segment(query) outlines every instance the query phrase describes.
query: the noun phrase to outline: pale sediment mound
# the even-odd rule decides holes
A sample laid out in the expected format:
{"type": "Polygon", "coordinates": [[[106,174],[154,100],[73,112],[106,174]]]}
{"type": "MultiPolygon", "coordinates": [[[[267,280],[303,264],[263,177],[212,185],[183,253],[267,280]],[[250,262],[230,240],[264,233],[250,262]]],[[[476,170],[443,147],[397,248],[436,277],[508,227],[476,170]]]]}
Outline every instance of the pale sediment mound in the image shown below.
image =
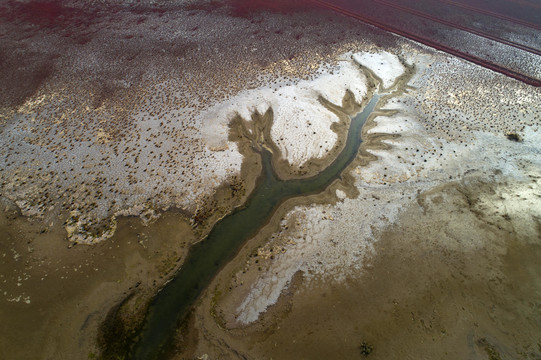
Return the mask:
{"type": "Polygon", "coordinates": [[[352,93],[356,101],[360,103],[367,92],[366,79],[359,66],[352,61],[350,53],[339,56],[342,60],[335,66],[324,65],[316,72],[312,80],[293,79],[284,84],[269,86],[257,89],[244,91],[226,102],[215,105],[201,116],[204,127],[203,132],[206,143],[212,148],[226,145],[228,124],[232,116],[239,115],[246,120],[250,120],[253,112],[265,113],[269,108],[273,109],[274,117],[271,132],[272,139],[288,163],[293,166],[299,167],[311,159],[319,159],[325,157],[334,146],[337,140],[336,134],[331,128],[332,123],[339,121],[338,117],[323,106],[317,98],[321,97],[332,103],[340,105],[346,90],[352,93]],[[205,119],[214,119],[212,122],[205,119]]]}

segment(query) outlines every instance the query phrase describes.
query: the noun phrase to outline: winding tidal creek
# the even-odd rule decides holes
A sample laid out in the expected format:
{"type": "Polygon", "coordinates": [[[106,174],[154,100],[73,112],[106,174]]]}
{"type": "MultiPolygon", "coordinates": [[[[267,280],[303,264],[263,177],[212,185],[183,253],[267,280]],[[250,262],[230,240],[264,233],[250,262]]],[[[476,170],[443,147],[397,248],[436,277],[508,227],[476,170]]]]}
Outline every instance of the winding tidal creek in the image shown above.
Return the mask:
{"type": "Polygon", "coordinates": [[[279,205],[289,198],[315,194],[324,190],[335,180],[339,178],[344,170],[356,158],[362,140],[361,135],[363,125],[374,110],[381,95],[375,94],[363,110],[352,118],[343,150],[327,168],[315,176],[303,179],[282,180],[276,175],[272,165],[272,154],[264,148],[261,152],[263,170],[255,188],[245,205],[235,210],[229,215],[218,221],[205,239],[191,248],[183,265],[171,280],[157,293],[150,306],[141,331],[131,349],[128,358],[139,360],[146,360],[163,358],[169,348],[176,329],[185,318],[200,294],[208,285],[221,268],[235,256],[242,245],[256,234],[268,222],[279,205]]]}

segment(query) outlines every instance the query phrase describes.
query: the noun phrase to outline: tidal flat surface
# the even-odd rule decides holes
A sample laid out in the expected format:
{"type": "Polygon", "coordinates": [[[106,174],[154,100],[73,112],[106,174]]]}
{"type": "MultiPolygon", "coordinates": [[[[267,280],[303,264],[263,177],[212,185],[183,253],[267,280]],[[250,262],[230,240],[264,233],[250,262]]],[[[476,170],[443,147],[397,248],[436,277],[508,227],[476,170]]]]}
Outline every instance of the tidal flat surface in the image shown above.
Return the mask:
{"type": "MultiPolygon", "coordinates": [[[[139,328],[153,296],[181,267],[191,246],[207,236],[217,221],[247,200],[261,171],[261,160],[249,152],[251,142],[230,139],[233,120],[240,116],[246,124],[255,124],[252,114],[273,109],[274,123],[268,135],[281,153],[274,166],[282,179],[307,178],[327,167],[344,145],[347,123],[324,104],[340,104],[345,94],[360,104],[371,87],[357,65],[366,66],[387,88],[406,67],[415,68],[402,94],[386,100],[376,117],[364,124],[360,153],[344,174],[320,194],[287,200],[256,235],[246,243],[203,292],[193,312],[172,341],[173,358],[363,358],[388,358],[396,354],[409,358],[535,359],[540,357],[535,311],[539,306],[540,172],[540,89],[332,12],[299,2],[194,1],[169,3],[109,1],[51,1],[4,2],[0,7],[0,103],[0,230],[0,357],[8,359],[107,358],[104,326],[122,343],[139,328]]],[[[496,34],[503,38],[534,46],[523,26],[520,33],[496,34]]],[[[512,66],[505,50],[495,57],[512,66]]],[[[482,51],[486,41],[469,44],[482,51]]]]}

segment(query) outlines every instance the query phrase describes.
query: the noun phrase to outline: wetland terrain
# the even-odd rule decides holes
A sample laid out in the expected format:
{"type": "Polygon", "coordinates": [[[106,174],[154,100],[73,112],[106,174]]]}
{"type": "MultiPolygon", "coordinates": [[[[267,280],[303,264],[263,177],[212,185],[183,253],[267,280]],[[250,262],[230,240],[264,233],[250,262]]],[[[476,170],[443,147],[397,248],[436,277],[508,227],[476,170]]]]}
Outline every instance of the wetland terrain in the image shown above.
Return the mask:
{"type": "MultiPolygon", "coordinates": [[[[171,1],[159,5],[142,0],[136,5],[119,0],[81,2],[77,0],[36,2],[31,0],[0,4],[0,136],[2,159],[0,170],[0,353],[1,359],[300,359],[390,359],[541,359],[539,312],[541,308],[541,91],[536,87],[368,25],[356,19],[304,1],[245,4],[241,1],[171,1]]],[[[529,55],[529,66],[541,68],[541,56],[529,55]]]]}

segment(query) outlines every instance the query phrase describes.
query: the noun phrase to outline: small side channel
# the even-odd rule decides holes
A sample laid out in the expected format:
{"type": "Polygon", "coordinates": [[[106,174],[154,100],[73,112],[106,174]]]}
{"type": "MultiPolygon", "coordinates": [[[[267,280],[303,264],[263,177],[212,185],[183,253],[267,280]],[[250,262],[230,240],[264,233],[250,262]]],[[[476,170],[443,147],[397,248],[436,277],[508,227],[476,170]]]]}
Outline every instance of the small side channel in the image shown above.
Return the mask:
{"type": "Polygon", "coordinates": [[[233,258],[243,244],[255,235],[269,221],[276,208],[288,198],[309,195],[323,191],[331,184],[356,157],[362,141],[361,137],[362,127],[375,108],[381,95],[375,94],[362,112],[352,118],[345,145],[341,153],[325,170],[311,178],[284,181],[278,178],[273,169],[271,159],[273,155],[264,149],[261,153],[263,168],[257,186],[245,205],[225,217],[216,224],[205,239],[191,248],[185,262],[173,278],[156,295],[146,316],[143,327],[129,355],[129,359],[146,360],[162,358],[169,346],[174,333],[180,323],[186,316],[198,297],[221,268],[233,258]]]}

